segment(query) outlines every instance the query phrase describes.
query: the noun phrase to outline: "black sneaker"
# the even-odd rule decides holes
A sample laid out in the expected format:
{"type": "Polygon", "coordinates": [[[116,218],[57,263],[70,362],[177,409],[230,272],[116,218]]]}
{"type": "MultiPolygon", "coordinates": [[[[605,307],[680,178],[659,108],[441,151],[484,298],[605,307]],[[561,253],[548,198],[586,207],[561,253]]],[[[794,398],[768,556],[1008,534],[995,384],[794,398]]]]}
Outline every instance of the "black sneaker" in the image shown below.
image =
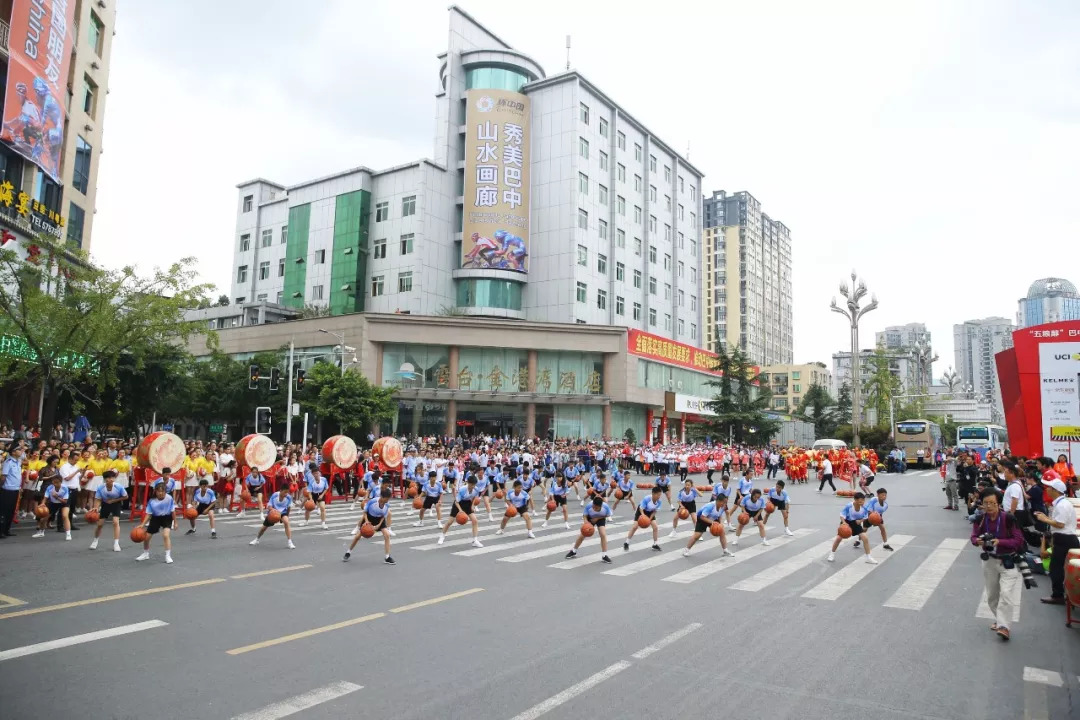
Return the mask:
{"type": "Polygon", "coordinates": [[[190,535],[195,534],[196,531],[195,528],[191,528],[185,532],[185,535],[190,535]]]}
{"type": "Polygon", "coordinates": [[[659,545],[654,543],[651,548],[654,551],[660,551],[663,549],[659,545]]]}
{"type": "Polygon", "coordinates": [[[216,531],[212,531],[211,534],[211,539],[218,539],[218,535],[217,535],[216,531]]]}
{"type": "Polygon", "coordinates": [[[344,554],[343,558],[343,562],[348,562],[351,556],[351,552],[347,551],[344,554]]]}
{"type": "Polygon", "coordinates": [[[893,549],[890,545],[886,544],[882,545],[883,549],[890,551],[893,551],[893,549]]]}
{"type": "Polygon", "coordinates": [[[853,545],[854,548],[859,548],[861,544],[861,541],[856,540],[853,545]]]}
{"type": "Polygon", "coordinates": [[[629,542],[624,542],[623,545],[623,550],[625,551],[629,551],[630,547],[630,546],[629,542]]]}
{"type": "Polygon", "coordinates": [[[384,564],[392,565],[396,564],[394,560],[391,556],[387,556],[384,560],[384,564]]]}
{"type": "Polygon", "coordinates": [[[570,559],[575,558],[577,554],[576,550],[571,549],[565,556],[566,559],[570,559]]]}
{"type": "Polygon", "coordinates": [[[608,564],[612,564],[612,560],[606,555],[603,555],[601,559],[603,563],[608,564]]]}

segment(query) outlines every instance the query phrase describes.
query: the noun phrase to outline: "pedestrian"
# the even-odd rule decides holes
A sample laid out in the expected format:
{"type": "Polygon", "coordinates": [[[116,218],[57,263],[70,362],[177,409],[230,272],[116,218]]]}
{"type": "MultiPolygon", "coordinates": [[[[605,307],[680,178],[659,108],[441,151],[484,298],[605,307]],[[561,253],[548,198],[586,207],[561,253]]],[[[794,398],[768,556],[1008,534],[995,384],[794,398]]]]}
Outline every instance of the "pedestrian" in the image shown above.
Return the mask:
{"type": "Polygon", "coordinates": [[[1019,597],[1020,574],[1015,565],[1014,556],[1023,549],[1025,542],[1019,525],[1015,518],[1001,511],[998,490],[986,487],[980,494],[983,516],[972,527],[971,544],[982,550],[984,584],[989,608],[996,620],[990,627],[1004,642],[1010,639],[1010,625],[1019,597]]]}
{"type": "Polygon", "coordinates": [[[831,461],[827,456],[822,460],[821,473],[818,493],[822,493],[826,481],[835,493],[836,489],[833,483],[833,466],[831,461]]]}
{"type": "Polygon", "coordinates": [[[48,515],[38,520],[38,530],[33,537],[37,538],[44,537],[46,526],[54,520],[58,532],[65,532],[65,541],[71,541],[70,509],[69,498],[71,491],[68,487],[62,484],[62,478],[58,473],[51,476],[52,484],[46,490],[44,496],[44,502],[49,511],[48,515]]]}
{"type": "MultiPolygon", "coordinates": [[[[251,468],[250,472],[244,481],[246,490],[251,498],[256,501],[259,509],[260,520],[265,520],[265,515],[263,494],[265,490],[266,479],[257,468],[251,468]]],[[[245,514],[247,502],[242,500],[241,509],[237,517],[243,517],[245,514]]]]}
{"type": "Polygon", "coordinates": [[[89,549],[93,550],[97,548],[99,538],[106,520],[111,518],[114,536],[113,551],[120,552],[121,548],[119,543],[120,533],[120,516],[124,501],[127,496],[127,491],[116,483],[117,472],[110,469],[103,473],[103,483],[95,492],[95,509],[99,514],[92,542],[89,549]]]}
{"type": "Polygon", "coordinates": [[[669,504],[671,511],[675,510],[673,503],[670,490],[670,479],[665,469],[662,469],[655,482],[654,487],[660,490],[667,500],[669,504]]]}
{"type": "Polygon", "coordinates": [[[494,535],[502,535],[509,521],[512,517],[509,510],[513,508],[514,514],[523,518],[527,531],[527,537],[531,539],[535,538],[532,528],[531,514],[532,506],[532,498],[524,488],[521,480],[514,480],[511,491],[506,498],[507,511],[502,518],[500,526],[494,535]]]}
{"type": "MultiPolygon", "coordinates": [[[[888,543],[888,539],[886,527],[884,521],[885,513],[889,507],[887,500],[887,490],[884,488],[879,488],[876,492],[876,497],[870,498],[866,504],[866,508],[869,513],[878,513],[881,518],[881,523],[878,525],[883,544],[882,548],[888,551],[893,551],[893,549],[888,543]]],[[[858,546],[860,542],[856,541],[855,545],[858,546]]],[[[867,531],[870,528],[866,527],[867,531]]]]}
{"type": "Polygon", "coordinates": [[[566,529],[570,530],[568,519],[567,504],[569,487],[567,478],[563,475],[554,480],[548,490],[547,505],[547,512],[541,528],[546,528],[549,520],[553,512],[560,508],[566,529]]]}
{"type": "Polygon", "coordinates": [[[1052,589],[1050,597],[1041,599],[1042,603],[1059,605],[1065,604],[1064,579],[1065,564],[1069,550],[1080,547],[1080,540],[1077,536],[1077,516],[1075,508],[1066,496],[1068,488],[1062,479],[1042,480],[1051,499],[1051,512],[1049,516],[1041,512],[1035,514],[1036,519],[1048,525],[1051,533],[1051,555],[1049,573],[1051,579],[1052,589]]]}
{"type": "Polygon", "coordinates": [[[137,557],[136,561],[148,560],[151,556],[150,549],[152,537],[160,531],[165,552],[165,564],[173,564],[171,553],[171,531],[173,524],[176,505],[175,498],[167,492],[167,484],[159,481],[154,487],[154,497],[149,500],[146,507],[146,512],[139,527],[143,527],[147,534],[143,544],[144,551],[137,557]]]}
{"type": "Polygon", "coordinates": [[[673,519],[672,530],[668,537],[676,537],[680,513],[685,509],[687,513],[687,518],[691,518],[695,517],[697,512],[696,501],[699,494],[690,479],[685,479],[683,488],[677,493],[677,498],[680,502],[680,510],[675,515],[673,519]]]}
{"type": "MultiPolygon", "coordinates": [[[[319,512],[321,524],[321,529],[325,530],[329,529],[326,520],[326,494],[329,488],[329,483],[322,475],[317,464],[309,463],[305,478],[305,484],[309,499],[314,502],[319,512]]],[[[306,527],[312,511],[305,508],[305,516],[302,525],[306,527]]]]}
{"type": "Polygon", "coordinates": [[[10,529],[18,505],[19,495],[22,485],[22,464],[23,448],[16,443],[12,448],[0,467],[0,511],[0,539],[12,536],[10,529]]]}

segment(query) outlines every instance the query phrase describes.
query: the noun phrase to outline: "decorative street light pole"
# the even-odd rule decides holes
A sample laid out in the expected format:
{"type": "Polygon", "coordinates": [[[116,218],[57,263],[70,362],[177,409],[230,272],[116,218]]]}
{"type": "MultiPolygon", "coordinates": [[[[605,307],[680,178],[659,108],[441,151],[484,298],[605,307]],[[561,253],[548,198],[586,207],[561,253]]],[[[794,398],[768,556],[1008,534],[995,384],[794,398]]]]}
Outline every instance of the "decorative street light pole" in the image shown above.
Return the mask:
{"type": "Polygon", "coordinates": [[[917,371],[919,375],[917,383],[919,389],[925,392],[929,392],[929,388],[932,383],[932,363],[939,359],[938,355],[933,351],[929,343],[925,341],[920,341],[916,346],[914,351],[917,359],[917,371]]]}
{"type": "Polygon", "coordinates": [[[859,436],[861,413],[861,362],[858,335],[858,325],[862,316],[878,307],[878,300],[872,296],[869,304],[860,309],[860,303],[868,292],[865,282],[858,279],[854,269],[851,274],[851,284],[850,289],[846,282],[842,282],[839,287],[840,294],[847,300],[844,306],[839,305],[834,297],[829,308],[849,319],[851,338],[852,368],[852,418],[853,446],[859,446],[860,442],[859,436]]]}

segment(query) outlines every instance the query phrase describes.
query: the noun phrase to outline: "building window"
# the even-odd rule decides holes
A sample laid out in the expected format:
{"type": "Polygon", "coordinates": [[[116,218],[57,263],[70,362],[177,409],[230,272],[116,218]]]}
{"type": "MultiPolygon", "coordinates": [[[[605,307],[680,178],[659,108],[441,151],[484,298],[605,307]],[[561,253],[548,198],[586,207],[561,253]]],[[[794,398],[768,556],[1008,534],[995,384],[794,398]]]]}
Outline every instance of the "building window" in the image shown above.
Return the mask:
{"type": "Polygon", "coordinates": [[[697,296],[693,295],[691,295],[691,304],[690,308],[692,312],[697,310],[697,296]]]}
{"type": "Polygon", "coordinates": [[[616,234],[616,247],[625,248],[625,231],[621,229],[617,229],[616,234]]]}
{"type": "Polygon", "coordinates": [[[96,115],[96,108],[97,86],[89,77],[84,75],[84,80],[83,93],[84,91],[83,106],[84,112],[93,120],[96,115]]]}
{"type": "Polygon", "coordinates": [[[633,320],[638,321],[642,320],[641,319],[642,304],[635,302],[632,308],[632,316],[633,320]]]}
{"type": "Polygon", "coordinates": [[[246,297],[242,296],[235,298],[234,305],[242,305],[246,302],[246,297]]]}
{"type": "Polygon", "coordinates": [[[677,290],[677,301],[679,306],[681,307],[685,305],[685,291],[681,289],[677,290]]]}
{"type": "Polygon", "coordinates": [[[257,302],[264,302],[267,300],[268,296],[267,294],[263,293],[262,294],[258,294],[256,297],[257,302]]]}
{"type": "Polygon", "coordinates": [[[371,287],[371,296],[376,297],[384,295],[384,275],[372,276],[371,287]]]}
{"type": "Polygon", "coordinates": [[[634,238],[634,252],[636,256],[641,256],[642,252],[642,240],[639,238],[634,238]]]}
{"type": "Polygon", "coordinates": [[[243,283],[247,282],[248,278],[248,273],[249,267],[246,265],[242,265],[237,268],[237,283],[243,283]]]}
{"type": "Polygon", "coordinates": [[[697,221],[695,213],[691,212],[690,215],[690,225],[692,229],[697,229],[697,221]]]}
{"type": "Polygon", "coordinates": [[[599,154],[600,169],[605,171],[609,170],[609,159],[607,153],[601,151],[599,154]]]}
{"type": "Polygon", "coordinates": [[[639,289],[642,287],[642,278],[643,276],[641,270],[633,270],[633,287],[639,289]]]}
{"type": "Polygon", "coordinates": [[[657,279],[653,276],[649,276],[649,294],[653,295],[657,295],[657,290],[658,284],[657,279]]]}
{"type": "Polygon", "coordinates": [[[579,138],[579,153],[583,158],[588,159],[589,157],[589,145],[588,141],[584,138],[579,138]]]}
{"type": "Polygon", "coordinates": [[[577,302],[582,303],[587,303],[587,287],[585,283],[578,281],[576,284],[576,298],[577,302]]]}
{"type": "Polygon", "coordinates": [[[665,210],[670,213],[672,209],[671,197],[669,195],[665,195],[665,210]]]}
{"type": "Polygon", "coordinates": [[[626,205],[625,198],[621,196],[617,196],[617,213],[621,216],[625,216],[626,212],[625,211],[626,205]]]}
{"type": "Polygon", "coordinates": [[[656,264],[658,255],[656,246],[649,245],[649,263],[656,264]]]}
{"type": "Polygon", "coordinates": [[[584,103],[580,103],[580,121],[587,125],[589,124],[590,120],[590,111],[589,106],[584,103]]]}
{"type": "Polygon", "coordinates": [[[284,277],[285,271],[285,259],[281,258],[278,263],[278,268],[277,277],[284,277]]]}
{"type": "Polygon", "coordinates": [[[657,196],[657,190],[655,186],[650,185],[649,196],[650,202],[656,202],[657,196]]]}
{"type": "Polygon", "coordinates": [[[665,166],[664,171],[664,175],[665,183],[671,183],[671,169],[669,166],[665,166]]]}
{"type": "Polygon", "coordinates": [[[413,287],[413,275],[411,271],[398,272],[398,292],[411,292],[413,287]]]}
{"type": "Polygon", "coordinates": [[[621,163],[617,165],[617,182],[625,182],[626,167],[621,163]]]}
{"type": "Polygon", "coordinates": [[[672,285],[669,283],[664,283],[664,300],[671,300],[672,289],[672,285]]]}
{"type": "Polygon", "coordinates": [[[587,230],[588,228],[588,212],[583,209],[579,208],[578,213],[578,226],[580,229],[587,230]]]}
{"type": "Polygon", "coordinates": [[[664,319],[664,331],[671,331],[672,327],[672,318],[670,314],[665,314],[664,319]]]}
{"type": "Polygon", "coordinates": [[[683,176],[679,176],[678,181],[679,192],[681,193],[684,192],[684,180],[683,176]]]}
{"type": "Polygon", "coordinates": [[[401,236],[400,239],[400,255],[407,255],[413,253],[414,243],[414,233],[409,233],[401,236]]]}
{"type": "Polygon", "coordinates": [[[250,250],[250,234],[244,234],[240,236],[240,241],[239,246],[240,252],[245,252],[250,250]]]}
{"type": "Polygon", "coordinates": [[[387,202],[376,203],[376,222],[381,222],[389,219],[389,203],[387,202]]]}
{"type": "Polygon", "coordinates": [[[672,261],[672,256],[669,254],[665,254],[664,259],[663,266],[665,270],[670,270],[672,261]]]}
{"type": "Polygon", "coordinates": [[[678,248],[685,248],[685,236],[682,232],[678,232],[678,248]]]}
{"type": "Polygon", "coordinates": [[[600,238],[606,240],[608,237],[608,230],[609,226],[606,220],[598,220],[600,238]]]}
{"type": "Polygon", "coordinates": [[[287,244],[288,229],[288,225],[283,225],[281,229],[280,238],[280,244],[287,244]]]}
{"type": "Polygon", "coordinates": [[[796,393],[800,393],[801,391],[801,385],[799,384],[793,384],[793,392],[796,393]]]}
{"type": "Polygon", "coordinates": [[[678,217],[680,220],[684,219],[684,207],[681,203],[678,206],[678,217]]]}
{"type": "Polygon", "coordinates": [[[313,285],[311,291],[311,300],[315,301],[323,299],[324,289],[324,285],[313,285]]]}
{"type": "Polygon", "coordinates": [[[273,233],[273,229],[264,229],[261,233],[260,247],[269,247],[272,245],[273,233]]]}
{"type": "Polygon", "coordinates": [[[622,150],[626,150],[626,137],[623,132],[619,131],[617,134],[617,145],[618,149],[622,150]]]}
{"type": "Polygon", "coordinates": [[[284,295],[284,291],[280,290],[276,292],[275,303],[278,304],[282,304],[283,299],[284,295]]]}
{"type": "Polygon", "coordinates": [[[602,275],[607,275],[607,264],[608,260],[606,255],[602,254],[598,254],[597,271],[602,275]]]}
{"type": "Polygon", "coordinates": [[[599,132],[601,136],[605,138],[609,137],[609,128],[608,121],[603,118],[599,118],[599,132]]]}
{"type": "Polygon", "coordinates": [[[679,319],[677,325],[679,335],[685,335],[685,322],[683,319],[679,319]]]}
{"type": "Polygon", "coordinates": [[[259,263],[259,275],[258,273],[259,280],[265,280],[269,279],[270,275],[270,261],[264,261],[259,263]]]}
{"type": "Polygon", "coordinates": [[[643,178],[639,175],[634,175],[634,190],[637,192],[641,192],[643,183],[643,178]]]}
{"type": "Polygon", "coordinates": [[[684,277],[685,263],[679,260],[677,268],[677,274],[680,278],[684,277]]]}
{"type": "Polygon", "coordinates": [[[655,327],[657,323],[657,312],[655,308],[649,308],[649,325],[655,327]]]}
{"type": "Polygon", "coordinates": [[[695,186],[691,186],[690,191],[691,198],[692,200],[696,200],[696,198],[697,190],[695,186]]]}
{"type": "Polygon", "coordinates": [[[81,136],[77,136],[76,141],[76,152],[73,167],[73,176],[72,185],[85,195],[88,188],[92,152],[92,148],[81,136]]]}
{"type": "Polygon", "coordinates": [[[579,172],[579,192],[582,194],[587,196],[589,193],[589,180],[587,174],[579,172]]]}
{"type": "Polygon", "coordinates": [[[649,168],[650,172],[655,173],[657,170],[657,161],[655,156],[650,155],[649,162],[649,168]]]}
{"type": "Polygon", "coordinates": [[[623,296],[617,296],[616,298],[615,313],[618,315],[624,315],[625,309],[625,302],[623,296]]]}
{"type": "Polygon", "coordinates": [[[373,244],[373,259],[379,259],[387,257],[387,243],[386,239],[376,239],[373,244]]]}
{"type": "Polygon", "coordinates": [[[642,222],[642,210],[640,206],[635,206],[634,211],[634,215],[633,219],[634,223],[640,225],[642,222]]]}
{"type": "Polygon", "coordinates": [[[607,304],[608,295],[607,291],[600,289],[597,293],[597,305],[598,309],[602,310],[606,310],[607,304]]]}
{"type": "Polygon", "coordinates": [[[601,205],[608,205],[608,188],[603,185],[599,185],[599,201],[601,205]]]}
{"type": "Polygon", "coordinates": [[[243,212],[250,212],[253,207],[253,195],[248,195],[243,197],[243,212]]]}
{"type": "Polygon", "coordinates": [[[800,372],[802,371],[794,371],[791,373],[791,377],[793,380],[797,380],[801,379],[800,377],[800,372]]]}
{"type": "Polygon", "coordinates": [[[690,270],[690,278],[692,283],[696,285],[697,279],[697,272],[695,268],[691,267],[690,270]]]}
{"type": "Polygon", "coordinates": [[[634,150],[635,161],[640,162],[642,161],[642,153],[643,149],[640,144],[635,143],[634,150]]]}
{"type": "Polygon", "coordinates": [[[403,198],[402,203],[402,217],[406,217],[414,215],[416,211],[416,196],[408,196],[403,198]]]}
{"type": "Polygon", "coordinates": [[[690,327],[690,339],[697,339],[697,325],[691,322],[690,327]]]}
{"type": "Polygon", "coordinates": [[[326,250],[324,249],[315,250],[314,261],[315,264],[325,264],[326,256],[326,250]]]}
{"type": "Polygon", "coordinates": [[[625,265],[621,262],[616,262],[616,281],[624,281],[625,277],[625,265]]]}
{"type": "Polygon", "coordinates": [[[578,244],[577,249],[577,264],[586,268],[588,264],[588,252],[587,248],[583,245],[578,244]]]}
{"type": "Polygon", "coordinates": [[[104,35],[103,30],[104,27],[102,21],[98,18],[97,14],[91,11],[89,27],[88,28],[88,40],[90,45],[98,56],[101,57],[103,48],[103,39],[104,35]]]}

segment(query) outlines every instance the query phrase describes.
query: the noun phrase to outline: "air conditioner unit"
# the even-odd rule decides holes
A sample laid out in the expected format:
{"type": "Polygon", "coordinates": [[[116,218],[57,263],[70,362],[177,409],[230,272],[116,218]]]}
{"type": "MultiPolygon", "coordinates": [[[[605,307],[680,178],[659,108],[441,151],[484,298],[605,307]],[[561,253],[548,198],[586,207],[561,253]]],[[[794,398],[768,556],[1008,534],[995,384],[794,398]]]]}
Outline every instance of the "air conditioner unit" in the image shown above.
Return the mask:
{"type": "Polygon", "coordinates": [[[97,61],[93,61],[91,64],[91,68],[95,70],[96,70],[100,69],[100,65],[97,61]]]}

